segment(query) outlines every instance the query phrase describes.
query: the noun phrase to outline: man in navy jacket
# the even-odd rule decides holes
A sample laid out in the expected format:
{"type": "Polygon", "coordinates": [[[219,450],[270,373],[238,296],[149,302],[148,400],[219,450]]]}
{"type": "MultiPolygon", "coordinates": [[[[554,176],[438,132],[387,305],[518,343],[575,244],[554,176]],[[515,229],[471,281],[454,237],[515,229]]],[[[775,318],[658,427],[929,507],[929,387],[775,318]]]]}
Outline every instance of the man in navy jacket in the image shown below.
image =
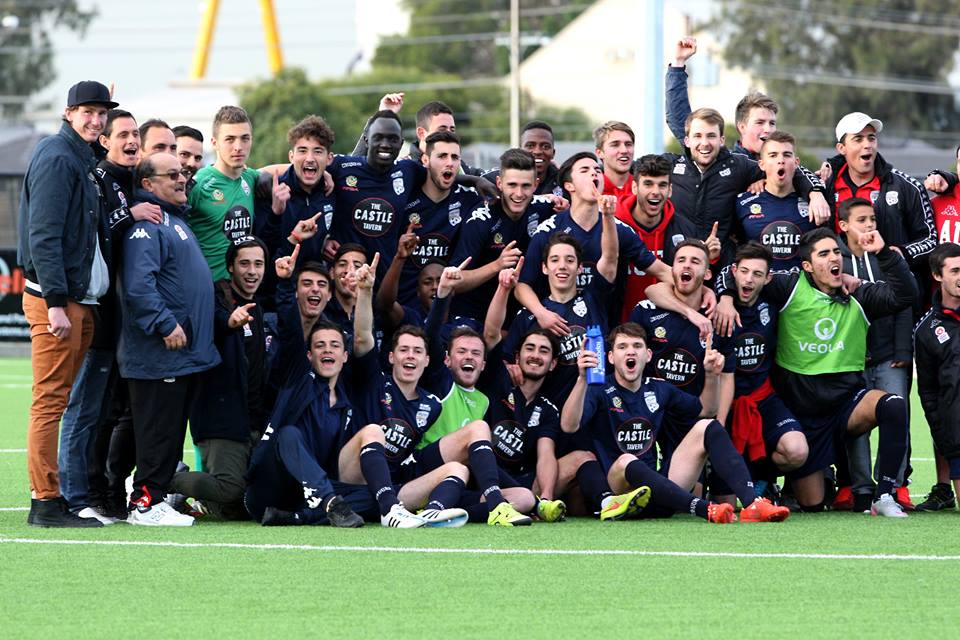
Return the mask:
{"type": "Polygon", "coordinates": [[[117,357],[122,377],[128,379],[136,444],[136,470],[128,520],[131,524],[189,526],[194,519],[174,511],[163,500],[180,459],[188,415],[197,394],[197,374],[216,366],[221,360],[214,344],[214,290],[202,252],[186,220],[186,180],[177,157],[162,152],[144,158],[137,167],[135,200],[154,203],[162,209],[162,223],[138,221],[124,237],[121,283],[122,328],[117,357]]]}

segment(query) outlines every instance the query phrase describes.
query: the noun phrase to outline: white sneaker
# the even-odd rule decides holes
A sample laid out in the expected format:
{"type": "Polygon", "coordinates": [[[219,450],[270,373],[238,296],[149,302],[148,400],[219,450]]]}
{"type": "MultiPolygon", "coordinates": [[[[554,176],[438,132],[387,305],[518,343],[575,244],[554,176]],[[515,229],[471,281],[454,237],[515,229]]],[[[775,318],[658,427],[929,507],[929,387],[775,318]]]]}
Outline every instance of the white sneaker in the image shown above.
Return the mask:
{"type": "Polygon", "coordinates": [[[418,528],[426,525],[427,521],[405,509],[401,503],[397,503],[391,507],[390,511],[381,517],[381,523],[383,527],[406,528],[418,528]]]}
{"type": "Polygon", "coordinates": [[[86,507],[77,513],[77,516],[81,518],[93,518],[99,521],[105,526],[114,524],[118,522],[116,518],[105,516],[99,513],[91,507],[86,507]]]}
{"type": "Polygon", "coordinates": [[[885,493],[872,503],[870,514],[874,516],[881,516],[899,518],[904,518],[908,517],[899,504],[896,502],[891,494],[885,493]]]}
{"type": "Polygon", "coordinates": [[[438,528],[442,527],[449,528],[456,528],[464,526],[468,520],[468,514],[464,509],[456,508],[450,509],[427,509],[420,511],[417,515],[426,521],[426,527],[438,528]]]}
{"type": "Polygon", "coordinates": [[[161,502],[151,505],[147,510],[141,510],[141,508],[134,508],[130,513],[127,520],[130,524],[148,526],[191,526],[194,522],[194,518],[177,512],[165,502],[161,502]]]}

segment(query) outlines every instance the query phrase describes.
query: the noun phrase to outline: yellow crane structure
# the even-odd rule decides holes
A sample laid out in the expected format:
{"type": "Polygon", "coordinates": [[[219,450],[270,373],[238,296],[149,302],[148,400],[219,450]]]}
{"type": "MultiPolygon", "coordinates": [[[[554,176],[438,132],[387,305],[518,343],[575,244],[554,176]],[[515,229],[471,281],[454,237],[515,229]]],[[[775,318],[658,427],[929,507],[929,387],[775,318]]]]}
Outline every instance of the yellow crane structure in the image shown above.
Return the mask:
{"type": "MultiPolygon", "coordinates": [[[[200,25],[196,42],[190,76],[191,80],[199,80],[205,77],[210,48],[212,45],[218,11],[220,4],[219,0],[206,0],[206,5],[200,25]]],[[[272,74],[276,75],[283,67],[283,59],[273,0],[259,0],[268,62],[272,74]]]]}

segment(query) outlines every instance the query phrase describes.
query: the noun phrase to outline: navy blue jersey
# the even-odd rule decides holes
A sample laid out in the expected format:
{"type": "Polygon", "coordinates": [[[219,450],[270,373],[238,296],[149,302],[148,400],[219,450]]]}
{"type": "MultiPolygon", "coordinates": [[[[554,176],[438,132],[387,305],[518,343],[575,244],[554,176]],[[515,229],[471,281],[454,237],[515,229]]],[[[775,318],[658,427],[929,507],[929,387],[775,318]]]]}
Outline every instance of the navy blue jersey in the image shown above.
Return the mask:
{"type": "MultiPolygon", "coordinates": [[[[570,301],[563,303],[558,302],[546,297],[540,301],[545,308],[563,317],[568,323],[570,334],[559,339],[559,348],[557,367],[547,376],[542,393],[555,402],[560,405],[575,383],[578,375],[577,360],[587,327],[598,324],[604,336],[608,330],[608,308],[604,301],[614,289],[614,284],[607,282],[602,276],[594,279],[570,301]]],[[[521,345],[520,340],[526,332],[538,325],[535,316],[525,308],[518,312],[503,343],[503,356],[509,361],[515,361],[515,357],[521,345]]]]}
{"type": "MultiPolygon", "coordinates": [[[[452,256],[451,263],[457,265],[468,257],[472,257],[468,270],[479,268],[497,260],[505,246],[514,241],[518,249],[527,255],[530,241],[540,224],[554,215],[552,196],[535,196],[520,219],[514,220],[505,213],[499,203],[489,206],[482,204],[470,212],[461,232],[460,237],[452,256]]],[[[471,291],[456,294],[451,309],[454,315],[467,316],[481,320],[485,317],[486,309],[497,287],[497,278],[492,278],[471,291]]],[[[539,263],[539,256],[534,260],[539,263]]],[[[528,256],[527,262],[533,259],[528,256]]]]}
{"type": "Polygon", "coordinates": [[[436,203],[419,190],[403,210],[400,227],[400,233],[404,232],[409,224],[418,225],[416,232],[419,237],[419,243],[412,255],[404,263],[398,291],[398,302],[403,305],[415,303],[417,279],[420,269],[429,261],[439,261],[446,265],[457,243],[464,218],[483,203],[482,197],[472,188],[455,184],[446,198],[436,203]]]}
{"type": "Polygon", "coordinates": [[[810,205],[795,192],[781,198],[766,191],[759,194],[744,192],[737,196],[736,214],[745,235],[745,240],[756,240],[771,250],[774,260],[770,268],[777,270],[785,270],[800,266],[800,260],[797,253],[801,236],[816,227],[808,218],[810,205]]]}
{"type": "Polygon", "coordinates": [[[490,426],[492,436],[491,440],[498,464],[511,474],[518,475],[536,471],[537,443],[540,438],[549,438],[556,443],[560,442],[562,434],[559,425],[559,412],[556,406],[540,394],[528,403],[519,387],[514,387],[491,398],[485,419],[490,426]]]}
{"type": "Polygon", "coordinates": [[[405,459],[412,453],[426,431],[433,425],[441,412],[440,400],[434,395],[417,387],[417,398],[408,400],[394,382],[392,375],[385,374],[381,369],[377,350],[373,349],[366,354],[354,359],[351,374],[351,398],[354,409],[354,419],[361,425],[378,424],[383,428],[385,437],[385,454],[392,473],[396,473],[405,459]]]}
{"type": "MultiPolygon", "coordinates": [[[[596,265],[601,255],[602,222],[598,211],[596,224],[588,231],[579,226],[573,219],[569,210],[557,214],[539,226],[530,241],[525,262],[519,280],[529,285],[541,296],[545,293],[546,279],[541,270],[543,250],[552,234],[558,232],[569,233],[580,242],[582,249],[582,270],[578,277],[578,287],[583,288],[593,279],[596,265]]],[[[618,220],[616,226],[618,234],[620,262],[633,264],[641,270],[646,270],[656,259],[633,229],[618,220]]]]}
{"type": "Polygon", "coordinates": [[[737,310],[740,316],[742,326],[736,328],[734,335],[736,367],[735,372],[735,397],[749,394],[761,386],[769,377],[776,351],[777,329],[777,310],[766,302],[760,301],[751,307],[737,305],[737,310]]]}
{"type": "Polygon", "coordinates": [[[330,232],[332,237],[341,243],[358,243],[366,248],[372,258],[373,252],[379,252],[381,256],[378,277],[382,277],[395,254],[401,230],[401,215],[411,197],[423,182],[427,172],[421,164],[408,160],[397,161],[386,173],[381,173],[370,166],[365,158],[353,156],[336,156],[327,168],[334,181],[336,203],[330,232]]]}
{"type": "MultiPolygon", "coordinates": [[[[698,328],[685,317],[672,311],[659,310],[647,299],[639,303],[630,314],[629,321],[642,325],[647,332],[647,345],[653,353],[653,358],[647,363],[644,374],[650,377],[663,379],[693,395],[699,396],[704,387],[703,360],[706,342],[700,340],[698,328]]],[[[725,357],[723,373],[731,373],[735,371],[734,339],[713,335],[713,347],[725,357]]]]}
{"type": "Polygon", "coordinates": [[[698,398],[682,391],[662,380],[646,378],[636,393],[617,384],[614,375],[608,375],[604,385],[589,385],[586,393],[580,426],[591,435],[597,455],[605,472],[621,454],[631,454],[642,460],[652,468],[656,469],[657,454],[653,444],[658,443],[665,461],[699,417],[702,407],[698,398]]]}

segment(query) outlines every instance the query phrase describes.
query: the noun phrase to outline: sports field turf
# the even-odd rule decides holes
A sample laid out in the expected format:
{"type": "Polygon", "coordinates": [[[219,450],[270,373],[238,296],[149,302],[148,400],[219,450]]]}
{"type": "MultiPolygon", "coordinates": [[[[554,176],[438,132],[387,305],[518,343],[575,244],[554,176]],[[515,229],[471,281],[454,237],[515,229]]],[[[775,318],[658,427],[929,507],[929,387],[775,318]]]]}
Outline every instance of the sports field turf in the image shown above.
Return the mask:
{"type": "MultiPolygon", "coordinates": [[[[510,530],[471,524],[461,530],[389,530],[369,525],[361,530],[338,530],[327,527],[264,528],[252,523],[228,524],[201,520],[191,529],[133,527],[123,524],[96,530],[34,529],[25,524],[29,500],[24,451],[30,376],[27,360],[0,360],[0,600],[0,637],[235,637],[530,637],[827,638],[948,637],[956,631],[959,608],[951,593],[960,565],[959,514],[939,512],[896,521],[849,513],[794,515],[784,524],[717,526],[683,515],[669,520],[604,523],[582,519],[510,530]]],[[[920,419],[914,429],[915,501],[933,482],[933,462],[925,423],[920,419]]]]}

